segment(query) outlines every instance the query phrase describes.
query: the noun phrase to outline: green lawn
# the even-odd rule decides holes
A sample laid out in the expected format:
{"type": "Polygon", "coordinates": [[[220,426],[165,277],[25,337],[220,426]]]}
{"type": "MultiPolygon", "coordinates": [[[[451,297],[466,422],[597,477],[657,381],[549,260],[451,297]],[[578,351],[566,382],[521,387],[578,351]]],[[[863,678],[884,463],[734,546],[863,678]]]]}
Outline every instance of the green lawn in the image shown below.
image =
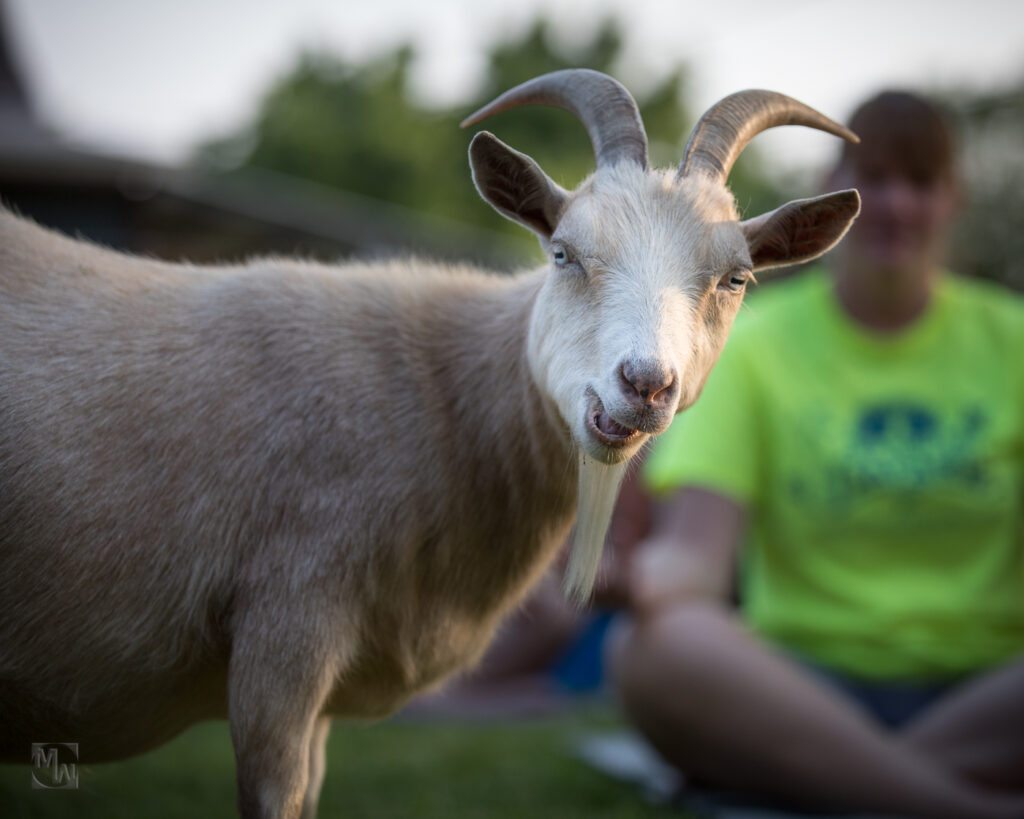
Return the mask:
{"type": "MultiPolygon", "coordinates": [[[[617,728],[616,717],[602,707],[587,707],[554,717],[502,722],[391,721],[374,725],[334,724],[328,749],[329,768],[321,802],[320,817],[420,819],[557,817],[561,819],[682,818],[680,811],[646,805],[634,789],[611,780],[589,769],[570,754],[573,739],[588,732],[617,728]]],[[[229,817],[235,814],[233,757],[226,723],[200,724],[157,751],[122,763],[81,768],[77,791],[32,790],[29,766],[0,766],[0,818],[177,819],[196,817],[229,817]]]]}

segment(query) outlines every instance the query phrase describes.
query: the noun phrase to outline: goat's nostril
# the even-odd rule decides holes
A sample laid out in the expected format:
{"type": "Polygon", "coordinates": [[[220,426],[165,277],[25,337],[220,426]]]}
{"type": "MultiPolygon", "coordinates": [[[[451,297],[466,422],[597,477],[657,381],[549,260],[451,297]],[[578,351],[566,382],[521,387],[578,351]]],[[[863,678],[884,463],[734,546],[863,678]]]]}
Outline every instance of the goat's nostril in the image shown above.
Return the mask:
{"type": "Polygon", "coordinates": [[[624,392],[632,399],[638,398],[645,404],[653,403],[666,398],[672,394],[676,379],[674,371],[664,369],[658,365],[635,366],[629,362],[624,362],[620,367],[619,373],[624,392]]]}

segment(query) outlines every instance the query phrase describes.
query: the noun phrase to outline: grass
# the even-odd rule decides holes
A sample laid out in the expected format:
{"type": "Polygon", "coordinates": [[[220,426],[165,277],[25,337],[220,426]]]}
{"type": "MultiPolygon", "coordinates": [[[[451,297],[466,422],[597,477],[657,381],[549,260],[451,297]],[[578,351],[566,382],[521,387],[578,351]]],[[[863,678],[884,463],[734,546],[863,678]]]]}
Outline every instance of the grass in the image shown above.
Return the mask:
{"type": "MultiPolygon", "coordinates": [[[[617,729],[618,719],[606,708],[589,706],[552,717],[500,722],[390,721],[374,725],[334,724],[328,748],[328,772],[318,815],[324,819],[343,815],[347,819],[416,819],[556,817],[560,819],[683,819],[680,811],[645,804],[635,789],[604,777],[572,757],[572,741],[584,733],[617,729]]],[[[229,817],[235,815],[234,762],[226,723],[208,723],[196,726],[158,751],[120,763],[79,768],[79,790],[33,790],[30,766],[0,766],[0,816],[10,819],[178,819],[182,817],[229,817]]]]}

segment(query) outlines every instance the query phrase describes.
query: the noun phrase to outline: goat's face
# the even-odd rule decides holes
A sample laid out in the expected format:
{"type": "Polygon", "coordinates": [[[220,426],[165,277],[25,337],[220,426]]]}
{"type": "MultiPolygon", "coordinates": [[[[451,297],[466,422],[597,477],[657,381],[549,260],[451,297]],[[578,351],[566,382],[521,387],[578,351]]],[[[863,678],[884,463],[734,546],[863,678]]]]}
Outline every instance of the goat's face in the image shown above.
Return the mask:
{"type": "Polygon", "coordinates": [[[548,74],[509,91],[465,121],[466,125],[505,109],[528,103],[554,104],[575,112],[586,126],[596,150],[598,170],[573,193],[555,184],[531,158],[514,150],[486,131],[476,135],[469,150],[474,179],[480,194],[502,214],[534,230],[549,256],[551,269],[536,303],[530,332],[529,359],[538,385],[555,402],[577,445],[599,461],[612,464],[629,458],[650,435],[665,431],[675,413],[694,403],[722,347],[751,275],[759,269],[805,261],[820,255],[842,237],[860,207],[855,190],[795,202],[741,223],[724,179],[740,150],[756,132],[780,123],[803,124],[855,139],[846,129],[794,100],[769,92],[742,92],[718,103],[698,123],[679,171],[652,171],[647,168],[646,139],[634,101],[620,85],[607,76],[584,70],[548,74]]]}
{"type": "Polygon", "coordinates": [[[625,460],[651,435],[664,431],[677,411],[693,403],[722,347],[753,271],[814,259],[839,240],[860,209],[855,190],[790,203],[755,219],[739,222],[724,179],[743,146],[762,129],[783,124],[803,124],[855,140],[853,133],[799,102],[772,92],[748,91],[727,97],[706,113],[695,128],[677,173],[648,170],[646,137],[637,107],[629,93],[610,77],[585,69],[546,74],[509,91],[462,122],[464,126],[506,109],[532,103],[559,106],[576,114],[587,128],[599,169],[572,194],[554,183],[533,160],[484,131],[475,136],[469,150],[474,181],[481,195],[502,214],[534,230],[550,257],[550,269],[533,309],[528,354],[534,377],[547,398],[553,400],[579,448],[579,507],[574,544],[565,576],[566,589],[583,600],[593,585],[625,460]]]}
{"type": "Polygon", "coordinates": [[[540,387],[554,399],[576,442],[595,458],[608,463],[629,458],[650,435],[665,431],[675,413],[693,403],[722,347],[753,268],[750,253],[736,219],[732,197],[723,186],[698,179],[677,182],[669,172],[650,173],[633,164],[619,164],[596,173],[570,198],[552,235],[544,242],[552,264],[534,310],[530,336],[530,363],[540,387]]]}

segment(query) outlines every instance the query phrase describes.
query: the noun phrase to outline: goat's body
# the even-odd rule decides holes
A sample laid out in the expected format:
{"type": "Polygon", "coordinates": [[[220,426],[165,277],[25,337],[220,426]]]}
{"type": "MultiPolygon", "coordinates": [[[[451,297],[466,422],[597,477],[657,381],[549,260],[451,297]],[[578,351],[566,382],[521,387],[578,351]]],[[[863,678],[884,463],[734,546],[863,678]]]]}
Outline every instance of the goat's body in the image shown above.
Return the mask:
{"type": "Polygon", "coordinates": [[[527,325],[540,277],[497,278],[463,271],[364,266],[337,268],[271,262],[225,269],[189,268],[136,259],[77,243],[0,212],[0,692],[3,756],[22,762],[32,741],[78,741],[84,761],[118,758],[160,743],[197,719],[227,715],[230,669],[286,647],[307,657],[329,678],[327,710],[343,716],[380,716],[481,653],[500,614],[510,607],[563,541],[575,507],[576,468],[567,436],[533,384],[525,358],[527,325]]]}
{"type": "Polygon", "coordinates": [[[721,348],[754,270],[812,259],[836,243],[860,208],[853,190],[796,202],[742,223],[724,181],[740,149],[761,129],[796,122],[855,139],[852,133],[797,101],[765,91],[742,92],[720,102],[698,123],[679,171],[648,169],[647,141],[635,102],[617,82],[594,71],[575,70],[545,75],[508,91],[467,121],[531,102],[564,107],[581,118],[592,140],[599,169],[572,193],[553,182],[534,161],[483,131],[469,145],[474,182],[486,202],[537,234],[551,262],[544,269],[510,278],[420,264],[336,267],[268,261],[238,268],[194,268],[132,258],[61,237],[0,211],[0,758],[29,761],[33,742],[77,742],[82,763],[117,758],[158,744],[197,719],[228,714],[237,764],[239,807],[245,819],[313,817],[323,777],[328,715],[380,716],[479,656],[499,619],[544,569],[567,534],[578,496],[580,522],[566,574],[567,589],[585,599],[593,584],[617,488],[629,458],[695,400],[721,348]]]}

